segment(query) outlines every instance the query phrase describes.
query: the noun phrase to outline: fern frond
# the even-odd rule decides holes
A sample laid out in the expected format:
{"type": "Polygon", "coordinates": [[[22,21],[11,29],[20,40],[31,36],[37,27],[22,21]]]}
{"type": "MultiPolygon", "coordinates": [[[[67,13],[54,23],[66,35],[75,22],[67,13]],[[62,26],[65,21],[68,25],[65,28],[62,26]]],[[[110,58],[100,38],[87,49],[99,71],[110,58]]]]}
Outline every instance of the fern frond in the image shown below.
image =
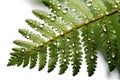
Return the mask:
{"type": "Polygon", "coordinates": [[[59,40],[60,43],[58,47],[59,51],[58,52],[59,56],[59,60],[60,68],[59,74],[63,74],[67,69],[69,64],[70,58],[70,49],[71,49],[67,40],[67,39],[69,36],[70,35],[65,35],[67,36],[64,36],[61,38],[59,40]]]}
{"type": "Polygon", "coordinates": [[[39,70],[42,70],[45,66],[47,62],[47,52],[49,56],[48,65],[48,72],[50,72],[54,69],[57,64],[58,60],[60,65],[60,69],[59,74],[63,74],[67,69],[70,62],[72,62],[73,76],[77,75],[79,71],[81,65],[82,57],[82,51],[81,53],[82,47],[80,46],[83,46],[85,53],[85,57],[87,65],[87,71],[89,76],[90,76],[95,73],[94,72],[97,65],[97,50],[98,50],[104,54],[109,66],[111,72],[117,66],[120,72],[120,65],[118,60],[120,59],[120,44],[119,39],[120,41],[120,35],[119,33],[120,29],[118,20],[119,20],[120,16],[118,16],[120,8],[120,1],[118,0],[89,0],[91,1],[85,0],[41,0],[50,10],[50,12],[48,12],[40,10],[33,10],[32,13],[44,22],[39,22],[35,20],[31,19],[27,19],[25,20],[28,25],[33,29],[35,30],[35,32],[25,29],[19,29],[19,33],[29,41],[18,40],[12,41],[18,46],[20,47],[16,48],[13,48],[13,52],[11,54],[11,58],[9,59],[8,66],[16,65],[19,66],[23,64],[23,67],[29,66],[27,65],[30,64],[30,69],[34,68],[36,65],[38,60],[39,62],[39,70]],[[78,29],[82,27],[84,27],[82,29],[78,29]],[[82,43],[81,40],[81,35],[82,37],[82,43]],[[79,34],[82,33],[82,35],[79,34]]]}
{"type": "Polygon", "coordinates": [[[80,66],[81,66],[82,63],[81,62],[82,62],[82,52],[81,52],[82,47],[81,47],[82,44],[81,45],[80,38],[79,38],[79,32],[77,30],[74,31],[70,34],[71,36],[70,39],[67,39],[70,40],[71,47],[72,49],[71,49],[72,51],[71,52],[72,52],[71,57],[73,58],[71,60],[72,61],[72,68],[73,68],[73,76],[77,75],[79,71],[80,68],[81,68],[80,66]],[[70,40],[71,39],[71,40],[70,40]]]}
{"type": "Polygon", "coordinates": [[[84,40],[82,40],[84,44],[83,44],[85,47],[85,53],[86,57],[85,55],[87,66],[88,64],[87,69],[89,76],[91,76],[94,72],[96,67],[97,61],[96,63],[97,57],[97,55],[95,54],[97,54],[95,46],[94,33],[93,28],[96,26],[92,25],[89,25],[87,26],[82,29],[83,33],[82,32],[83,39],[84,40]]]}
{"type": "Polygon", "coordinates": [[[41,47],[38,51],[37,53],[39,54],[39,71],[43,69],[44,68],[46,64],[47,54],[47,46],[43,46],[45,47],[41,47]]]}
{"type": "Polygon", "coordinates": [[[52,72],[50,71],[54,70],[55,67],[57,63],[58,59],[58,44],[59,44],[56,40],[55,42],[51,42],[48,46],[49,46],[49,52],[50,50],[49,54],[49,58],[48,67],[48,72],[52,72]]]}
{"type": "Polygon", "coordinates": [[[103,29],[101,37],[102,37],[103,41],[103,45],[105,48],[105,50],[107,54],[107,59],[110,70],[111,71],[115,68],[117,63],[117,59],[118,53],[117,44],[115,40],[116,40],[116,36],[114,30],[111,25],[110,22],[109,23],[106,19],[105,21],[103,21],[102,29],[103,27],[103,29]]]}

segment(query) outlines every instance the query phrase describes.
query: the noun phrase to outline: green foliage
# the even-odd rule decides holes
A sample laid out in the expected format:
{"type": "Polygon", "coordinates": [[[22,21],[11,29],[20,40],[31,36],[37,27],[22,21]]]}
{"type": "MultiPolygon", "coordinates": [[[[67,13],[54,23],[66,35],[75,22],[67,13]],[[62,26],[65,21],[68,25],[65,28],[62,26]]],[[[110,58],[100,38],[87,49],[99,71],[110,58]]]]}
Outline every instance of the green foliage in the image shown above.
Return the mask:
{"type": "Polygon", "coordinates": [[[67,69],[69,65],[70,64],[71,64],[73,71],[73,76],[77,75],[81,67],[82,61],[82,54],[85,53],[85,57],[86,61],[88,75],[90,76],[94,74],[95,69],[97,66],[97,52],[98,52],[102,53],[108,64],[110,71],[113,71],[116,67],[119,72],[120,72],[120,32],[119,34],[120,28],[120,1],[118,0],[39,0],[45,4],[50,10],[50,12],[48,12],[40,10],[33,10],[32,13],[44,22],[39,22],[35,20],[31,19],[27,19],[25,20],[28,25],[35,31],[33,32],[29,30],[25,29],[19,29],[19,33],[24,36],[27,40],[28,41],[18,40],[12,41],[18,46],[17,48],[13,48],[13,52],[10,53],[11,57],[9,61],[7,66],[12,66],[16,65],[18,66],[23,65],[23,67],[29,66],[27,65],[30,64],[30,69],[34,68],[36,65],[38,60],[39,68],[39,70],[42,70],[48,62],[48,72],[49,72],[53,71],[57,64],[57,62],[59,62],[60,68],[59,74],[64,74],[67,69]]]}

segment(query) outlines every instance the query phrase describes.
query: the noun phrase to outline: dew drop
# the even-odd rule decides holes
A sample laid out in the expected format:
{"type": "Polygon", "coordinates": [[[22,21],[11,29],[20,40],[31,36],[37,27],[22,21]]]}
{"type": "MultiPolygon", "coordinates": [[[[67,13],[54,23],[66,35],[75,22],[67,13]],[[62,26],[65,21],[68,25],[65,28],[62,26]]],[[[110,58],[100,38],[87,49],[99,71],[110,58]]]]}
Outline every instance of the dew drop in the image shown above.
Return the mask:
{"type": "Polygon", "coordinates": [[[114,35],[116,32],[115,30],[112,31],[114,35]]]}
{"type": "Polygon", "coordinates": [[[72,44],[73,47],[75,47],[75,44],[72,44]]]}
{"type": "Polygon", "coordinates": [[[111,49],[111,47],[108,48],[111,49]]]}
{"type": "Polygon", "coordinates": [[[117,4],[120,3],[120,1],[119,0],[115,0],[115,1],[117,4]]]}
{"type": "Polygon", "coordinates": [[[55,3],[51,3],[54,5],[55,5],[55,3]]]}
{"type": "Polygon", "coordinates": [[[21,51],[24,52],[25,52],[25,51],[24,47],[21,51]]]}
{"type": "Polygon", "coordinates": [[[40,28],[43,28],[44,26],[44,24],[42,24],[41,23],[40,28]]]}
{"type": "Polygon", "coordinates": [[[85,14],[84,18],[86,19],[87,17],[85,14]]]}
{"type": "Polygon", "coordinates": [[[53,22],[56,20],[56,16],[51,16],[50,20],[53,22]]]}
{"type": "Polygon", "coordinates": [[[39,44],[36,44],[36,47],[39,47],[39,44]]]}
{"type": "Polygon", "coordinates": [[[72,9],[74,13],[75,11],[76,13],[76,9],[72,9]]]}
{"type": "Polygon", "coordinates": [[[76,51],[76,55],[77,54],[80,52],[76,51]]]}
{"type": "Polygon", "coordinates": [[[85,50],[86,51],[88,51],[87,47],[85,50]]]}
{"type": "Polygon", "coordinates": [[[94,31],[91,31],[92,34],[94,34],[94,31]]]}
{"type": "Polygon", "coordinates": [[[39,28],[34,28],[36,30],[39,28]]]}
{"type": "Polygon", "coordinates": [[[112,58],[115,58],[115,54],[113,52],[112,54],[112,58]]]}
{"type": "Polygon", "coordinates": [[[64,50],[61,51],[64,53],[64,50]]]}
{"type": "Polygon", "coordinates": [[[109,44],[110,42],[108,39],[107,43],[109,44]]]}
{"type": "Polygon", "coordinates": [[[110,14],[108,13],[110,12],[106,12],[106,15],[110,14]]]}
{"type": "Polygon", "coordinates": [[[65,62],[68,60],[64,59],[62,60],[65,62]]]}
{"type": "Polygon", "coordinates": [[[31,37],[27,35],[26,38],[29,39],[31,37]]]}
{"type": "Polygon", "coordinates": [[[92,38],[88,38],[89,42],[91,39],[92,38]]]}
{"type": "Polygon", "coordinates": [[[101,13],[101,17],[102,16],[105,14],[101,13]]]}
{"type": "Polygon", "coordinates": [[[112,61],[108,61],[108,64],[112,63],[110,62],[112,61]]]}
{"type": "Polygon", "coordinates": [[[59,33],[62,35],[64,35],[64,32],[59,33]]]}
{"type": "Polygon", "coordinates": [[[68,11],[68,7],[66,7],[63,9],[63,13],[66,14],[68,11]]]}
{"type": "Polygon", "coordinates": [[[62,6],[60,5],[62,4],[58,4],[58,5],[57,9],[60,10],[62,6]]]}
{"type": "Polygon", "coordinates": [[[67,39],[67,42],[71,41],[69,40],[71,39],[67,39]]]}
{"type": "Polygon", "coordinates": [[[86,4],[89,8],[92,4],[92,0],[87,0],[86,4]]]}
{"type": "Polygon", "coordinates": [[[57,42],[54,42],[55,47],[57,44],[57,42]]]}
{"type": "Polygon", "coordinates": [[[53,13],[56,13],[56,11],[53,11],[53,13]]]}
{"type": "Polygon", "coordinates": [[[103,31],[106,32],[107,32],[106,25],[107,24],[103,24],[102,27],[103,31]]]}
{"type": "Polygon", "coordinates": [[[50,18],[51,16],[51,14],[48,14],[47,18],[50,18]]]}
{"type": "Polygon", "coordinates": [[[51,40],[53,40],[53,37],[50,37],[51,40]]]}
{"type": "Polygon", "coordinates": [[[65,2],[66,6],[68,3],[69,2],[65,2]]]}
{"type": "Polygon", "coordinates": [[[116,5],[114,5],[114,8],[118,8],[118,6],[116,5]]]}
{"type": "Polygon", "coordinates": [[[112,23],[110,20],[109,23],[112,23]]]}
{"type": "Polygon", "coordinates": [[[85,38],[86,37],[89,35],[85,34],[85,38]]]}
{"type": "Polygon", "coordinates": [[[94,56],[92,54],[90,58],[93,59],[94,59],[94,56]]]}
{"type": "Polygon", "coordinates": [[[58,29],[57,28],[53,28],[54,31],[58,31],[58,29]]]}
{"type": "Polygon", "coordinates": [[[33,58],[31,61],[35,61],[33,58]]]}

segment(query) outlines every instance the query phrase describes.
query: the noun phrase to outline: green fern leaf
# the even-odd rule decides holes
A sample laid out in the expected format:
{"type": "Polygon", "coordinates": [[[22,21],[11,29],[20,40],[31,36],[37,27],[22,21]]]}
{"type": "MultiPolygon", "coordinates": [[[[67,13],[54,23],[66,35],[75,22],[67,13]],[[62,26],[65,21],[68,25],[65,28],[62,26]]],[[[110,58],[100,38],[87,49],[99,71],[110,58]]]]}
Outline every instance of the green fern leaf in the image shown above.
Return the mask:
{"type": "Polygon", "coordinates": [[[50,53],[49,51],[49,57],[48,68],[48,72],[52,72],[50,71],[54,70],[55,67],[57,63],[58,59],[58,51],[57,46],[58,48],[58,42],[57,41],[55,42],[51,42],[49,45],[49,49],[50,53]]]}
{"type": "Polygon", "coordinates": [[[120,12],[119,14],[120,6],[120,1],[118,0],[89,0],[91,1],[85,0],[39,0],[42,2],[50,9],[50,12],[48,12],[40,10],[34,10],[32,11],[34,15],[38,17],[40,20],[39,22],[35,20],[31,19],[27,19],[25,20],[26,22],[35,32],[25,29],[19,29],[19,33],[28,40],[27,41],[23,40],[14,40],[13,43],[20,47],[17,48],[13,48],[13,52],[10,53],[11,57],[8,62],[7,66],[12,66],[16,65],[19,66],[23,64],[23,67],[29,66],[27,65],[30,64],[30,69],[34,68],[36,65],[38,60],[39,62],[39,70],[41,70],[45,67],[46,63],[48,63],[48,72],[49,72],[53,71],[57,64],[58,61],[60,65],[60,69],[59,74],[63,74],[68,69],[69,63],[72,63],[73,75],[74,76],[78,74],[79,70],[81,67],[82,58],[82,54],[81,50],[84,49],[86,62],[87,66],[87,71],[89,76],[93,75],[97,66],[97,52],[101,52],[106,60],[108,64],[110,71],[112,71],[116,68],[116,66],[120,73],[120,40],[120,33],[119,35],[120,27],[120,12]],[[47,61],[47,52],[49,56],[47,61]]]}
{"type": "Polygon", "coordinates": [[[45,46],[43,47],[42,47],[38,50],[39,58],[39,71],[43,69],[44,68],[46,64],[47,54],[47,47],[45,46]]]}
{"type": "Polygon", "coordinates": [[[68,43],[67,38],[69,38],[69,35],[67,35],[59,39],[60,44],[59,44],[58,48],[59,46],[58,50],[59,48],[58,55],[59,53],[59,57],[60,69],[59,74],[62,74],[67,70],[70,59],[70,47],[68,43]]]}
{"type": "MultiPolygon", "coordinates": [[[[70,35],[71,35],[70,40],[71,38],[70,43],[72,46],[71,45],[72,51],[72,55],[71,53],[72,58],[71,61],[72,61],[73,75],[74,76],[78,74],[80,67],[82,59],[82,54],[81,49],[82,49],[80,45],[81,45],[79,36],[79,32],[77,30],[73,31],[70,35]]],[[[68,38],[68,40],[69,40],[69,39],[68,38]]]]}

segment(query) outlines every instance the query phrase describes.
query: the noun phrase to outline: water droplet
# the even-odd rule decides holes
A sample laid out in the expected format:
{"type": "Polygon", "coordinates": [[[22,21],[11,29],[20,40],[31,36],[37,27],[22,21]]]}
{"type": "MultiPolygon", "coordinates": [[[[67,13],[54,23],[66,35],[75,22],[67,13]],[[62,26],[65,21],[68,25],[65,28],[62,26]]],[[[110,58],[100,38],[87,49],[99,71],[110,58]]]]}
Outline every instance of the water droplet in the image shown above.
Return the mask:
{"type": "Polygon", "coordinates": [[[101,13],[101,17],[102,16],[105,14],[101,13]]]}
{"type": "Polygon", "coordinates": [[[89,35],[85,34],[85,38],[86,37],[89,35]]]}
{"type": "Polygon", "coordinates": [[[110,42],[108,39],[107,43],[109,44],[110,42]]]}
{"type": "Polygon", "coordinates": [[[26,38],[29,39],[30,37],[31,36],[27,35],[26,38]]]}
{"type": "Polygon", "coordinates": [[[60,51],[64,53],[64,50],[60,51]]]}
{"type": "Polygon", "coordinates": [[[112,23],[110,20],[109,23],[112,23]]]}
{"type": "Polygon", "coordinates": [[[58,5],[57,9],[60,10],[62,6],[60,5],[62,4],[58,4],[58,5]]]}
{"type": "Polygon", "coordinates": [[[94,34],[94,31],[91,31],[92,34],[94,34]]]}
{"type": "Polygon", "coordinates": [[[89,22],[89,20],[86,20],[85,24],[88,24],[89,22]]]}
{"type": "Polygon", "coordinates": [[[36,30],[39,28],[34,28],[36,30]]]}
{"type": "Polygon", "coordinates": [[[68,7],[66,7],[63,9],[63,13],[66,14],[68,11],[68,7]]]}
{"type": "Polygon", "coordinates": [[[54,42],[55,47],[57,44],[57,42],[54,42]]]}
{"type": "Polygon", "coordinates": [[[116,31],[115,30],[112,31],[115,35],[116,31]]]}
{"type": "Polygon", "coordinates": [[[53,11],[53,13],[56,13],[56,11],[53,11]]]}
{"type": "Polygon", "coordinates": [[[39,44],[36,44],[36,47],[39,47],[39,44]]]}
{"type": "Polygon", "coordinates": [[[87,47],[86,49],[85,47],[85,51],[88,51],[87,47]]]}
{"type": "Polygon", "coordinates": [[[112,54],[112,58],[115,58],[115,54],[113,52],[112,54]]]}
{"type": "Polygon", "coordinates": [[[40,28],[43,28],[44,26],[43,22],[40,26],[40,28]]]}
{"type": "Polygon", "coordinates": [[[108,64],[112,63],[110,62],[112,61],[108,61],[108,64]]]}
{"type": "Polygon", "coordinates": [[[65,2],[66,6],[68,3],[69,2],[65,2]]]}
{"type": "Polygon", "coordinates": [[[103,24],[102,27],[103,31],[106,32],[107,32],[106,25],[107,24],[103,24]]]}
{"type": "Polygon", "coordinates": [[[87,17],[85,14],[84,18],[86,19],[87,17]]]}
{"type": "Polygon", "coordinates": [[[67,39],[67,42],[71,41],[69,40],[71,39],[67,39]]]}
{"type": "Polygon", "coordinates": [[[25,49],[23,47],[21,51],[24,52],[25,52],[25,49]]]}
{"type": "Polygon", "coordinates": [[[47,18],[50,18],[51,16],[51,14],[48,14],[47,18]]]}
{"type": "Polygon", "coordinates": [[[108,13],[110,12],[106,12],[106,15],[110,14],[108,13]]]}
{"type": "Polygon", "coordinates": [[[38,35],[35,37],[39,38],[41,36],[38,35]]]}
{"type": "Polygon", "coordinates": [[[50,37],[51,40],[53,40],[53,37],[50,37]]]}
{"type": "Polygon", "coordinates": [[[72,9],[74,13],[75,11],[76,13],[76,9],[72,9]]]}
{"type": "Polygon", "coordinates": [[[77,54],[80,52],[76,51],[76,55],[77,54]]]}
{"type": "Polygon", "coordinates": [[[119,0],[115,0],[115,1],[118,5],[120,2],[119,0]]]}
{"type": "Polygon", "coordinates": [[[92,4],[92,0],[87,0],[86,4],[89,8],[92,4]]]}
{"type": "Polygon", "coordinates": [[[35,61],[33,58],[31,61],[35,61]]]}
{"type": "Polygon", "coordinates": [[[59,33],[62,35],[64,35],[64,32],[59,33]]]}
{"type": "Polygon", "coordinates": [[[94,59],[94,56],[92,54],[90,58],[93,59],[94,59]]]}
{"type": "Polygon", "coordinates": [[[111,47],[108,48],[111,49],[111,47]]]}
{"type": "Polygon", "coordinates": [[[55,5],[54,1],[52,4],[55,5]]]}
{"type": "Polygon", "coordinates": [[[65,62],[68,60],[64,59],[62,60],[65,62]]]}
{"type": "Polygon", "coordinates": [[[73,47],[75,47],[75,44],[72,44],[73,47]]]}
{"type": "Polygon", "coordinates": [[[118,5],[114,5],[114,8],[118,8],[118,5]]]}
{"type": "Polygon", "coordinates": [[[89,42],[91,39],[92,38],[88,38],[89,42]]]}
{"type": "Polygon", "coordinates": [[[56,16],[53,15],[53,17],[52,15],[50,19],[53,23],[56,19],[56,16]]]}

